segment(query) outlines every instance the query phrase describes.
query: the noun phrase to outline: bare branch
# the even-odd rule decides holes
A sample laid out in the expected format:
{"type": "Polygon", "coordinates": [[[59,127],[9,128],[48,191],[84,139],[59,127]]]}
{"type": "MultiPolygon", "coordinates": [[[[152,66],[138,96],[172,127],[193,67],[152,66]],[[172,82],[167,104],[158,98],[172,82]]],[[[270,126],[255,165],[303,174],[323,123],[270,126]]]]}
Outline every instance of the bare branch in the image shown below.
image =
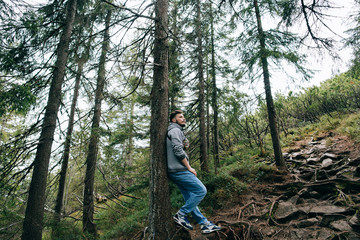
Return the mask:
{"type": "MultiPolygon", "coordinates": [[[[124,7],[125,6],[119,6],[110,2],[106,0],[100,0],[116,8],[122,9],[128,11],[133,14],[137,17],[140,17],[152,20],[156,20],[155,18],[148,16],[137,13],[132,10],[132,9],[124,7]]],[[[145,9],[153,5],[154,4],[149,4],[145,9]]]]}

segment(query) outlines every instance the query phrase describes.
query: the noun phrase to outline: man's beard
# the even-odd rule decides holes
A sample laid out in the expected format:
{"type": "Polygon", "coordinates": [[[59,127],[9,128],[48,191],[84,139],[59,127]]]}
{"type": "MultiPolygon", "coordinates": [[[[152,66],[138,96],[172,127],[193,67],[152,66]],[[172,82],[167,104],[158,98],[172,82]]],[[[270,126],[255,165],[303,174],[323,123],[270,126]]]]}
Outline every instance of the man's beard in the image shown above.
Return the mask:
{"type": "Polygon", "coordinates": [[[185,127],[186,124],[184,124],[186,123],[182,124],[177,121],[177,124],[181,126],[181,127],[185,127]]]}

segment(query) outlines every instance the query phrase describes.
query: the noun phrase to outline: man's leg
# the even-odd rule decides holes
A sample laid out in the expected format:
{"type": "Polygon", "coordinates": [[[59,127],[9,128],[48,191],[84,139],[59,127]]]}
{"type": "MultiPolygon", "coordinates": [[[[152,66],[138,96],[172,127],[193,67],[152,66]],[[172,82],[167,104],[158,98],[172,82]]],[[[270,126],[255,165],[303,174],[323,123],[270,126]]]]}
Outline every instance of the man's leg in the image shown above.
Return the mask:
{"type": "Polygon", "coordinates": [[[191,213],[193,217],[199,224],[203,224],[209,221],[202,215],[197,206],[205,196],[207,192],[206,188],[203,184],[195,175],[188,171],[182,171],[184,172],[169,173],[170,177],[173,181],[179,188],[185,200],[185,204],[180,208],[179,212],[184,215],[191,213]]]}
{"type": "MultiPolygon", "coordinates": [[[[203,224],[207,222],[208,222],[207,218],[201,213],[198,207],[197,207],[191,212],[193,219],[199,224],[203,224]]],[[[185,201],[186,203],[189,198],[191,193],[190,193],[185,189],[182,186],[178,185],[177,185],[179,189],[182,194],[185,201]]],[[[179,211],[182,213],[181,208],[179,211]]]]}

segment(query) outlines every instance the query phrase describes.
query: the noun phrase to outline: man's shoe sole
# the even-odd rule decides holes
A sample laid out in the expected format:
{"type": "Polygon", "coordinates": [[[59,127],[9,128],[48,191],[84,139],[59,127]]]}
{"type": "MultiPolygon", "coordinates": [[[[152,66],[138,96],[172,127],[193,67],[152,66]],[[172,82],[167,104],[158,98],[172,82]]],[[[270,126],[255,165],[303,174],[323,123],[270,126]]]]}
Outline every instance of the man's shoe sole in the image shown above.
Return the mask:
{"type": "Polygon", "coordinates": [[[180,220],[179,222],[177,218],[173,218],[176,224],[186,229],[187,230],[193,230],[193,228],[188,228],[190,227],[185,226],[182,224],[181,224],[180,220]]]}
{"type": "Polygon", "coordinates": [[[215,229],[211,230],[202,230],[201,232],[204,234],[212,233],[213,232],[223,230],[221,229],[215,229]]]}

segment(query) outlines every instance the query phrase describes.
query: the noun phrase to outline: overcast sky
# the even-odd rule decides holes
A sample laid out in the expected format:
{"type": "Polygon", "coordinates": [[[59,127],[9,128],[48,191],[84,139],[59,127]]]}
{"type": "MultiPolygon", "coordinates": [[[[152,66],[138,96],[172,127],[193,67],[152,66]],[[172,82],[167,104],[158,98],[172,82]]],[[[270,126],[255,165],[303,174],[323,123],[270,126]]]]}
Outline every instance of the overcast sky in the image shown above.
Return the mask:
{"type": "MultiPolygon", "coordinates": [[[[321,54],[317,52],[310,52],[309,63],[308,67],[315,71],[315,73],[311,81],[305,82],[297,80],[294,82],[285,75],[274,73],[272,75],[271,81],[273,93],[278,92],[285,94],[290,91],[295,91],[299,90],[303,87],[308,87],[315,84],[318,85],[322,82],[338,74],[348,70],[352,52],[351,49],[346,49],[342,47],[341,39],[330,32],[327,32],[326,35],[334,38],[339,41],[336,50],[340,59],[335,60],[330,57],[325,51],[321,54]]],[[[329,15],[337,16],[326,22],[335,33],[343,37],[346,37],[345,31],[350,28],[349,16],[354,12],[354,0],[333,0],[332,2],[337,4],[338,8],[329,11],[329,15]]],[[[260,80],[255,88],[257,93],[262,92],[263,85],[260,80]]],[[[49,2],[46,0],[37,0],[35,1],[25,0],[31,4],[38,3],[44,3],[49,2]]],[[[241,90],[249,93],[254,90],[248,90],[249,86],[242,86],[241,90]]],[[[297,75],[291,73],[291,69],[289,71],[291,75],[297,75]]]]}
{"type": "MultiPolygon", "coordinates": [[[[343,48],[343,39],[327,31],[327,35],[332,37],[338,41],[336,50],[340,59],[334,61],[324,50],[324,54],[322,55],[315,51],[310,53],[309,62],[309,67],[315,71],[313,78],[308,82],[304,82],[290,83],[286,80],[282,79],[278,81],[273,81],[272,87],[274,91],[273,92],[279,91],[286,94],[290,90],[294,90],[314,85],[318,85],[322,82],[340,73],[342,73],[348,70],[352,54],[352,50],[348,48],[343,48]]],[[[337,0],[336,3],[340,7],[330,11],[329,14],[337,17],[332,18],[331,21],[327,21],[328,26],[337,34],[344,38],[348,36],[343,32],[350,28],[350,23],[349,19],[350,15],[354,13],[354,0],[337,0]]]]}

